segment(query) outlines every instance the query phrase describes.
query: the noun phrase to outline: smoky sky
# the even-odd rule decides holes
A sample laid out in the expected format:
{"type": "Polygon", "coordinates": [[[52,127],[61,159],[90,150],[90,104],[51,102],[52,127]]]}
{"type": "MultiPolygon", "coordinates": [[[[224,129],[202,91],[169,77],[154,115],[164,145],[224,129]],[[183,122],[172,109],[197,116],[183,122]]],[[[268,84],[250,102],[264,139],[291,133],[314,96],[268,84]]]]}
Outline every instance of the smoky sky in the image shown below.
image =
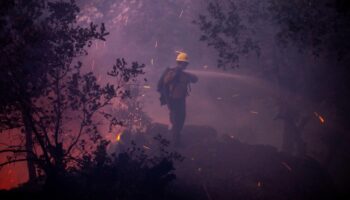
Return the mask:
{"type": "MultiPolygon", "coordinates": [[[[133,0],[121,0],[117,1],[105,0],[81,0],[77,1],[81,11],[77,19],[78,23],[84,26],[92,22],[105,24],[109,34],[106,41],[95,41],[88,50],[88,56],[76,58],[84,62],[84,70],[94,72],[97,76],[100,83],[106,83],[110,81],[106,74],[117,58],[125,58],[129,64],[135,61],[146,65],[145,74],[140,79],[141,97],[137,97],[144,103],[143,109],[151,118],[153,122],[170,125],[167,106],[160,106],[159,95],[156,90],[157,82],[166,68],[175,66],[176,51],[185,51],[189,57],[188,72],[198,75],[199,80],[196,84],[192,84],[186,107],[187,111],[185,125],[210,126],[217,130],[219,135],[227,134],[249,144],[262,144],[271,145],[279,149],[282,143],[283,122],[275,117],[279,111],[279,99],[281,99],[302,116],[311,116],[305,128],[303,138],[308,145],[308,153],[322,161],[326,148],[319,136],[328,134],[329,130],[336,129],[337,125],[334,108],[329,106],[325,103],[313,103],[314,99],[309,98],[310,87],[315,87],[306,83],[307,78],[294,67],[310,66],[316,69],[321,69],[330,64],[324,59],[314,60],[294,46],[289,47],[281,52],[275,39],[275,34],[279,27],[273,24],[262,22],[256,25],[256,33],[261,49],[261,55],[249,54],[240,57],[239,63],[240,67],[236,69],[224,70],[217,68],[217,52],[199,39],[201,34],[199,27],[192,21],[197,19],[199,14],[206,14],[206,1],[175,0],[159,1],[147,0],[143,1],[133,0]],[[280,69],[281,81],[270,75],[276,64],[283,66],[280,69]],[[324,125],[321,119],[326,119],[326,125],[324,125]],[[142,87],[147,84],[151,87],[142,87]]],[[[315,70],[315,74],[319,74],[320,80],[328,74],[328,70],[315,70]]],[[[324,88],[321,92],[311,95],[316,98],[324,93],[331,92],[333,88],[324,88]]],[[[0,182],[8,181],[9,177],[1,175],[0,182]]],[[[13,173],[4,169],[1,173],[13,173]]],[[[0,187],[7,187],[8,185],[0,183],[0,187]]],[[[18,183],[23,180],[13,180],[18,183]]],[[[20,171],[17,176],[22,176],[20,171]]]]}

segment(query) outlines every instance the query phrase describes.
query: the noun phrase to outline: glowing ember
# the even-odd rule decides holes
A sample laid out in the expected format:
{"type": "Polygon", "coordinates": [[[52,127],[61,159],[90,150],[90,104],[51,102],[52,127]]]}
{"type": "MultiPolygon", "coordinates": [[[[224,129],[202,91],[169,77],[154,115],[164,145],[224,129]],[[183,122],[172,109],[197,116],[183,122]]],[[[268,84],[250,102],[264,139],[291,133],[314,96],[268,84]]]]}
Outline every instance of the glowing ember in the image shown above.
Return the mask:
{"type": "Polygon", "coordinates": [[[320,123],[323,124],[325,123],[325,120],[323,116],[322,116],[316,112],[314,112],[315,116],[319,119],[320,123]]]}
{"type": "Polygon", "coordinates": [[[123,134],[122,130],[121,132],[119,132],[116,136],[116,141],[119,142],[120,142],[121,138],[121,137],[123,134]]]}

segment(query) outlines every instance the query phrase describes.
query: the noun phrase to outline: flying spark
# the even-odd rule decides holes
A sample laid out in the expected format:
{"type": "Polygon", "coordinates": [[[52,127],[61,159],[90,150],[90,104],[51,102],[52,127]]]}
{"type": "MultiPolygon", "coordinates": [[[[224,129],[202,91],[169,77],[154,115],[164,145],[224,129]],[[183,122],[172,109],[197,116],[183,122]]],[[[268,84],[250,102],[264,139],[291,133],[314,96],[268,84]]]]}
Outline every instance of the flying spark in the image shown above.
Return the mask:
{"type": "Polygon", "coordinates": [[[258,188],[262,187],[262,182],[258,181],[257,183],[257,187],[260,187],[258,188]]]}
{"type": "Polygon", "coordinates": [[[183,9],[182,9],[180,14],[179,17],[180,18],[181,18],[183,13],[183,9]]]}
{"type": "Polygon", "coordinates": [[[95,61],[93,58],[91,65],[91,70],[94,71],[95,61]]]}
{"type": "Polygon", "coordinates": [[[128,16],[126,16],[125,21],[125,27],[127,25],[128,21],[128,16]]]}
{"type": "Polygon", "coordinates": [[[292,171],[292,169],[287,163],[283,162],[280,163],[289,171],[292,171]]]}
{"type": "Polygon", "coordinates": [[[316,112],[314,112],[315,116],[319,119],[320,123],[323,124],[325,123],[325,120],[323,116],[322,116],[316,112]]]}

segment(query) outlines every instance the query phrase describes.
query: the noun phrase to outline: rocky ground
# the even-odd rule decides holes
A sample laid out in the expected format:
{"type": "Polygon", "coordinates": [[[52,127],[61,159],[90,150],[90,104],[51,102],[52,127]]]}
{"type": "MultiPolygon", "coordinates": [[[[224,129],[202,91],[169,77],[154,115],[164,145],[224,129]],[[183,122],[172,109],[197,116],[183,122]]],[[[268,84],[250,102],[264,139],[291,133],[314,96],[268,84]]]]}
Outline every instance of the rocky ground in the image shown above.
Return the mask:
{"type": "MultiPolygon", "coordinates": [[[[327,172],[322,168],[318,162],[308,157],[295,157],[284,153],[278,152],[275,147],[263,145],[251,145],[242,143],[231,136],[226,135],[219,137],[213,128],[202,126],[186,126],[183,131],[182,138],[182,146],[173,149],[182,154],[185,158],[183,161],[176,164],[177,184],[180,188],[195,188],[196,194],[198,199],[277,199],[281,200],[298,199],[335,199],[335,190],[331,179],[327,172]]],[[[159,124],[153,127],[152,133],[163,132],[167,133],[167,127],[159,124]]],[[[171,140],[169,133],[164,136],[171,140]]]]}

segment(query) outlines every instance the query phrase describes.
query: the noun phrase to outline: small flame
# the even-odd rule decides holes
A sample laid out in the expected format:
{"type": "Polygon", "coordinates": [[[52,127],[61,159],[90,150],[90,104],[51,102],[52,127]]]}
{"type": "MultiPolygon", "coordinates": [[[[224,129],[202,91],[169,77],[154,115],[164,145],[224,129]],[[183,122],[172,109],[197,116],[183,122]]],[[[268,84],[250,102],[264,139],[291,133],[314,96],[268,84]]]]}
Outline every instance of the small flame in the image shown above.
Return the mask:
{"type": "Polygon", "coordinates": [[[116,141],[119,142],[120,142],[121,138],[121,137],[123,134],[122,130],[121,132],[119,132],[116,136],[116,141]]]}

